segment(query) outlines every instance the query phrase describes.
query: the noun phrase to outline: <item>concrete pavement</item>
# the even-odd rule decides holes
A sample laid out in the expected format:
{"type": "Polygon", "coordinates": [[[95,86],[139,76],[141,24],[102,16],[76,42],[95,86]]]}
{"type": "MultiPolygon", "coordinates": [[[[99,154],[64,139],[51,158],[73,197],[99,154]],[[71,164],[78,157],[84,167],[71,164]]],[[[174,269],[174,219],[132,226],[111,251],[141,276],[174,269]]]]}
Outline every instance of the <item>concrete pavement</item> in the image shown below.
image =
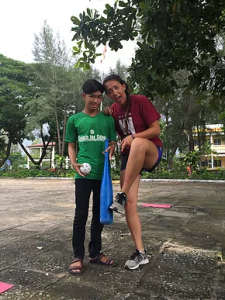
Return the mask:
{"type": "MultiPolygon", "coordinates": [[[[58,179],[0,179],[0,281],[15,286],[0,295],[0,299],[27,300],[27,299],[54,300],[63,299],[68,300],[127,299],[131,300],[146,299],[170,300],[191,299],[212,299],[225,300],[225,230],[225,183],[155,182],[142,182],[140,188],[138,209],[142,223],[143,239],[148,252],[150,263],[137,270],[131,271],[124,269],[124,264],[134,250],[133,243],[126,225],[125,216],[114,214],[114,224],[105,226],[103,234],[103,251],[116,261],[115,267],[109,268],[90,264],[85,256],[83,273],[78,276],[72,276],[66,271],[73,257],[71,244],[72,228],[74,212],[74,181],[58,179]],[[170,209],[142,207],[142,203],[172,204],[170,209]]],[[[86,244],[89,240],[90,218],[87,223],[86,244]]],[[[114,183],[114,195],[119,189],[119,185],[114,183]]]]}

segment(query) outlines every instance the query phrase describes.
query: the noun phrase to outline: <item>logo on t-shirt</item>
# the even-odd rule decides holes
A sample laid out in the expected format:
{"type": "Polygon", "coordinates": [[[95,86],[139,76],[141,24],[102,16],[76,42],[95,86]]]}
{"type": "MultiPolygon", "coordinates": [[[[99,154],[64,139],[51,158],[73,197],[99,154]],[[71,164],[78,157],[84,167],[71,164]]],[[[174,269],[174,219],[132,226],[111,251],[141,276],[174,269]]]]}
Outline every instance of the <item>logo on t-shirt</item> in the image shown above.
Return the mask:
{"type": "Polygon", "coordinates": [[[125,119],[119,119],[119,123],[120,127],[123,132],[124,135],[127,135],[133,133],[134,135],[135,131],[133,121],[131,116],[129,117],[127,118],[129,119],[123,118],[125,119]],[[129,131],[127,132],[126,133],[126,128],[129,131]]]}
{"type": "Polygon", "coordinates": [[[78,140],[80,143],[83,142],[104,142],[106,138],[106,136],[100,135],[96,135],[90,134],[90,136],[86,135],[82,136],[78,136],[78,140]]]}
{"type": "Polygon", "coordinates": [[[92,134],[94,134],[94,130],[91,129],[90,132],[90,134],[94,135],[92,134]]]}

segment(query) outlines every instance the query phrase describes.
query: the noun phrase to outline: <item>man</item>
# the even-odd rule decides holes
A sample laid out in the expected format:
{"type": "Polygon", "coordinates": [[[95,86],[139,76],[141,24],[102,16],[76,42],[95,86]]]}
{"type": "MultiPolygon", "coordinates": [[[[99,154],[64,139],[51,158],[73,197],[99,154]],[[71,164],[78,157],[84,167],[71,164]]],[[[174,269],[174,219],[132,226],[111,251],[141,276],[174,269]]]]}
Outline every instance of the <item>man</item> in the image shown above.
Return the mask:
{"type": "Polygon", "coordinates": [[[101,182],[104,165],[104,142],[106,138],[110,141],[109,146],[106,150],[111,158],[115,148],[116,135],[113,117],[104,115],[99,109],[103,97],[104,89],[103,85],[94,79],[84,82],[82,96],[85,101],[85,106],[83,111],[70,117],[67,124],[66,140],[68,143],[68,152],[72,166],[76,172],[75,179],[75,201],[76,205],[73,229],[73,239],[72,239],[74,254],[74,259],[69,268],[69,272],[74,275],[82,273],[83,260],[85,252],[84,244],[85,238],[85,228],[88,215],[90,194],[93,192],[93,203],[91,229],[91,238],[89,244],[89,262],[109,266],[113,265],[113,260],[105,256],[101,251],[101,234],[104,226],[100,223],[100,194],[101,182]],[[91,171],[86,175],[81,172],[80,168],[84,162],[91,164],[91,171]],[[78,155],[76,155],[76,142],[78,145],[78,155]]]}

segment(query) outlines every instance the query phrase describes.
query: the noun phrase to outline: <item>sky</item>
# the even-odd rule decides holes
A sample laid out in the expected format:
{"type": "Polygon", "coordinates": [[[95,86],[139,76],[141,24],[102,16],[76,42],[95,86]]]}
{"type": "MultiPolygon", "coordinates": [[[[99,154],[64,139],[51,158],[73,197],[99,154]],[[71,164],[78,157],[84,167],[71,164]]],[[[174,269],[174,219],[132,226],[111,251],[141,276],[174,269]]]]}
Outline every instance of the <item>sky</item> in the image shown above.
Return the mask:
{"type": "MultiPolygon", "coordinates": [[[[45,20],[53,30],[55,35],[58,31],[61,39],[65,41],[68,49],[72,51],[72,47],[75,46],[75,42],[72,42],[73,33],[71,30],[73,24],[70,19],[72,15],[77,16],[87,8],[94,8],[100,12],[102,12],[106,3],[113,4],[115,0],[0,0],[0,53],[10,58],[28,63],[34,62],[32,52],[34,40],[34,34],[38,34],[40,32],[45,20]]],[[[114,68],[117,60],[120,60],[123,64],[128,66],[131,62],[131,59],[134,54],[134,44],[131,42],[125,42],[123,49],[116,52],[111,51],[108,47],[105,58],[101,64],[101,56],[97,59],[94,67],[106,73],[108,72],[110,67],[114,68]]],[[[103,46],[99,49],[103,52],[103,46]]]]}

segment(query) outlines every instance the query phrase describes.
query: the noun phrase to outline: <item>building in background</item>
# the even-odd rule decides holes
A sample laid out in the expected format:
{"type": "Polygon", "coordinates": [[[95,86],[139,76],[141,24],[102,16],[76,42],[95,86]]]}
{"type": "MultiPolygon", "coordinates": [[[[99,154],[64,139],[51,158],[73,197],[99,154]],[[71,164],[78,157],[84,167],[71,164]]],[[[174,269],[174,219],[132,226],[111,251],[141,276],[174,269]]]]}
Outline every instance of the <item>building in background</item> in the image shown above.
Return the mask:
{"type": "MultiPolygon", "coordinates": [[[[54,159],[55,159],[56,147],[56,143],[54,142],[50,142],[47,148],[45,157],[44,158],[42,161],[41,166],[51,168],[55,168],[54,159]]],[[[42,154],[43,148],[43,144],[35,144],[27,146],[28,150],[28,151],[35,160],[39,160],[42,154]]],[[[32,163],[27,155],[27,168],[29,169],[32,163]]]]}
{"type": "Polygon", "coordinates": [[[195,144],[195,150],[198,150],[199,144],[198,146],[199,136],[200,136],[204,134],[205,136],[205,140],[209,142],[210,150],[211,150],[209,154],[202,155],[201,159],[202,165],[213,169],[218,167],[223,168],[225,169],[225,137],[224,133],[223,126],[222,124],[212,124],[210,125],[206,125],[204,130],[203,128],[198,129],[195,126],[193,129],[193,136],[195,144]]]}
{"type": "MultiPolygon", "coordinates": [[[[47,148],[45,157],[44,157],[40,166],[44,168],[48,168],[53,169],[57,167],[55,163],[55,159],[57,151],[56,147],[57,147],[55,142],[50,142],[47,148]]],[[[27,146],[28,150],[28,151],[35,160],[39,160],[41,157],[43,150],[43,144],[35,144],[27,146]]],[[[65,159],[65,168],[68,169],[69,169],[70,163],[68,156],[65,159]]],[[[32,163],[27,155],[27,167],[29,170],[32,163]]]]}

